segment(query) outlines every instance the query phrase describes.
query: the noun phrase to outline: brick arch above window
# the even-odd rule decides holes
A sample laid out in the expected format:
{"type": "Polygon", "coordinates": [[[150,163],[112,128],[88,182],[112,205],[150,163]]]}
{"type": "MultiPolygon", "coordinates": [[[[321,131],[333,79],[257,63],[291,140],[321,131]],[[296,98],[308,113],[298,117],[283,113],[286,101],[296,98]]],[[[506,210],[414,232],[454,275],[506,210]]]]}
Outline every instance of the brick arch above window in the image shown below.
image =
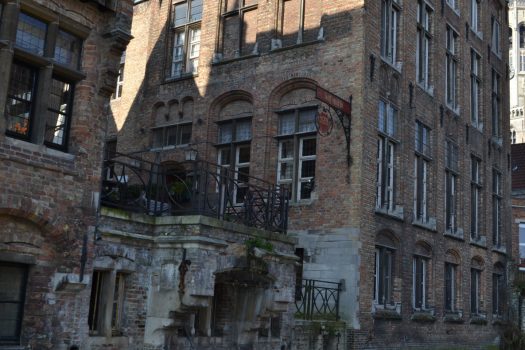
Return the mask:
{"type": "Polygon", "coordinates": [[[178,100],[174,99],[172,100],[171,100],[167,103],[168,109],[169,119],[172,121],[178,121],[180,117],[180,104],[178,100]]]}
{"type": "Polygon", "coordinates": [[[209,113],[209,120],[213,122],[214,121],[233,119],[243,117],[252,116],[253,112],[253,96],[248,92],[241,90],[232,90],[221,95],[212,102],[209,113]]]}
{"type": "Polygon", "coordinates": [[[428,242],[424,241],[420,241],[416,242],[414,249],[414,254],[428,258],[432,258],[432,250],[431,246],[428,242]]]}
{"type": "Polygon", "coordinates": [[[483,270],[484,268],[485,263],[483,259],[479,256],[474,256],[471,260],[471,267],[478,270],[483,270]]]}
{"type": "Polygon", "coordinates": [[[152,110],[152,116],[153,126],[159,126],[167,124],[169,120],[169,112],[168,108],[164,102],[160,101],[154,104],[152,110]]]}
{"type": "Polygon", "coordinates": [[[399,247],[399,243],[400,243],[399,239],[396,234],[389,230],[382,230],[377,233],[375,241],[376,245],[384,246],[389,248],[396,249],[399,247]]]}
{"type": "Polygon", "coordinates": [[[454,249],[449,249],[445,254],[445,262],[450,263],[456,265],[460,265],[461,261],[461,258],[459,253],[454,249]]]}
{"type": "Polygon", "coordinates": [[[274,88],[270,94],[269,101],[269,108],[270,112],[272,112],[280,107],[281,102],[285,96],[294,90],[310,90],[314,93],[317,86],[318,85],[316,81],[309,78],[296,78],[285,81],[274,88]]]}

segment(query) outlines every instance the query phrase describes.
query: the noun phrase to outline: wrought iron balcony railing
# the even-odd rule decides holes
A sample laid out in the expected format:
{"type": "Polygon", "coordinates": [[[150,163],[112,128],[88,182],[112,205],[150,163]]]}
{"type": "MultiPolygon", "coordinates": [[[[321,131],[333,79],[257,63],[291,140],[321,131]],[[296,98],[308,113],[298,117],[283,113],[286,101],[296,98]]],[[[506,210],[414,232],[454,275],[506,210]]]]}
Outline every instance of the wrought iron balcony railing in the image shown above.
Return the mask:
{"type": "Polygon", "coordinates": [[[152,162],[122,154],[117,154],[114,158],[104,161],[104,177],[101,201],[102,205],[159,216],[164,215],[203,215],[234,222],[266,230],[285,233],[287,229],[289,195],[284,188],[250,176],[243,172],[237,172],[225,167],[203,161],[191,161],[173,164],[168,167],[157,162],[152,162]]]}
{"type": "Polygon", "coordinates": [[[301,285],[298,285],[296,291],[296,299],[295,303],[296,307],[296,318],[307,320],[339,320],[339,296],[341,289],[341,283],[323,281],[308,279],[303,279],[301,285]]]}

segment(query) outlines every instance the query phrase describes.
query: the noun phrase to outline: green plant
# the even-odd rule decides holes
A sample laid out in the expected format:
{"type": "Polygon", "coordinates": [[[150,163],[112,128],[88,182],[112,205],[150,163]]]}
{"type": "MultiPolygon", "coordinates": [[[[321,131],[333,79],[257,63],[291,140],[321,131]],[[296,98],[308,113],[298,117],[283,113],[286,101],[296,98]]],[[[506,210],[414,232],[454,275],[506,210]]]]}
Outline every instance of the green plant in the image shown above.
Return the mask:
{"type": "Polygon", "coordinates": [[[273,246],[270,242],[259,237],[255,237],[257,238],[252,238],[248,239],[245,243],[249,251],[253,250],[253,248],[258,248],[263,249],[267,251],[272,252],[274,247],[273,246]]]}
{"type": "Polygon", "coordinates": [[[503,331],[502,339],[502,343],[500,349],[504,350],[508,350],[525,349],[525,334],[521,331],[517,325],[509,324],[503,331]]]}

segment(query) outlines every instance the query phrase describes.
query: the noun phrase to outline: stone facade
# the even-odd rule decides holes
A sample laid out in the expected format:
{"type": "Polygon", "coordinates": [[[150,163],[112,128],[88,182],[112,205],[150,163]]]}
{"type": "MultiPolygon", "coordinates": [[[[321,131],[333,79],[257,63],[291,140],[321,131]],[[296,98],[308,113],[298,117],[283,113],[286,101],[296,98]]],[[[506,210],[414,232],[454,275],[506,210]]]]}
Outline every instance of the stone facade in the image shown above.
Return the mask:
{"type": "Polygon", "coordinates": [[[89,307],[89,288],[92,268],[93,246],[99,197],[106,109],[117,75],[118,61],[130,38],[132,1],[24,1],[1,0],[0,5],[0,159],[0,223],[0,329],[0,349],[78,349],[88,336],[86,319],[89,307]]]}
{"type": "Polygon", "coordinates": [[[511,43],[509,46],[509,64],[511,68],[510,86],[509,95],[510,100],[511,138],[511,143],[521,143],[525,142],[525,122],[524,111],[525,101],[524,88],[525,58],[524,43],[525,27],[523,22],[525,19],[525,2],[517,0],[512,0],[509,5],[509,27],[510,31],[509,36],[511,43]]]}
{"type": "MultiPolygon", "coordinates": [[[[356,349],[394,348],[447,345],[479,347],[497,342],[501,324],[507,313],[493,296],[496,280],[505,275],[506,263],[512,247],[510,217],[510,149],[506,132],[509,128],[507,73],[507,8],[505,2],[489,1],[475,7],[471,1],[261,1],[229,2],[203,1],[203,8],[183,7],[184,2],[149,1],[135,4],[132,34],[136,37],[127,48],[122,96],[111,103],[109,140],[117,140],[117,150],[124,153],[155,154],[164,162],[183,160],[186,149],[198,150],[198,158],[246,170],[252,175],[292,188],[288,234],[298,240],[296,248],[303,258],[302,278],[341,283],[339,313],[347,328],[341,344],[356,349]],[[352,103],[351,117],[339,114],[315,97],[318,85],[352,103]],[[308,122],[308,111],[328,109],[333,123],[329,136],[319,136],[308,122]],[[166,133],[191,124],[191,137],[170,138],[166,133]],[[388,274],[378,267],[384,252],[390,257],[388,274]],[[344,128],[351,119],[349,156],[344,128]],[[414,265],[423,266],[414,277],[414,265]],[[385,28],[396,28],[392,37],[385,28]],[[469,92],[477,90],[475,101],[469,92]],[[395,114],[393,123],[386,121],[395,114]]],[[[300,335],[290,346],[300,348],[317,347],[300,335]]],[[[294,334],[305,334],[302,323],[294,334]]]]}

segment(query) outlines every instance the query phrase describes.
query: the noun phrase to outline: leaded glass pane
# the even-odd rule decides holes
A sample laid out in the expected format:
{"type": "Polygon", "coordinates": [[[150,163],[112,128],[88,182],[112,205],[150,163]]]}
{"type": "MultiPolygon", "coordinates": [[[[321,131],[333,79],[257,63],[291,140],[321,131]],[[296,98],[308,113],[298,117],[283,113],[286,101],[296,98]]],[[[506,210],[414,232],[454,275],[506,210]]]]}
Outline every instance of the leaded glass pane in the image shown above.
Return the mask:
{"type": "Polygon", "coordinates": [[[21,48],[41,56],[44,54],[45,40],[47,29],[47,24],[22,12],[20,12],[16,37],[16,45],[21,48]]]}
{"type": "Polygon", "coordinates": [[[236,125],[236,141],[241,141],[250,140],[251,138],[251,121],[246,121],[242,122],[237,122],[236,125]]]}
{"type": "Polygon", "coordinates": [[[188,6],[187,2],[183,2],[185,3],[181,3],[174,6],[174,26],[178,26],[183,25],[187,23],[187,18],[188,6]]]}
{"type": "Polygon", "coordinates": [[[80,59],[81,44],[81,40],[73,35],[66,32],[61,29],[58,34],[55,49],[55,61],[62,64],[72,67],[76,69],[78,66],[80,59]]]}
{"type": "Polygon", "coordinates": [[[49,98],[48,113],[46,122],[45,141],[57,145],[64,145],[65,141],[65,132],[67,125],[67,119],[70,115],[71,103],[72,99],[71,98],[72,88],[70,84],[53,78],[51,85],[49,98]]]}
{"type": "Polygon", "coordinates": [[[314,131],[316,130],[315,125],[315,120],[317,112],[318,111],[313,109],[309,110],[299,111],[299,132],[309,132],[314,131]]]}
{"type": "Polygon", "coordinates": [[[282,135],[286,135],[293,134],[295,131],[295,115],[292,111],[292,113],[282,114],[279,120],[280,121],[279,126],[279,134],[282,135]]]}
{"type": "Polygon", "coordinates": [[[202,12],[203,8],[202,0],[193,0],[191,2],[190,22],[201,20],[202,16],[202,12]]]}
{"type": "Polygon", "coordinates": [[[24,136],[29,136],[30,120],[33,98],[33,90],[36,78],[36,71],[28,67],[13,62],[11,69],[11,73],[6,104],[6,112],[7,122],[6,129],[11,132],[24,136]]]}
{"type": "Polygon", "coordinates": [[[189,144],[191,137],[192,129],[192,125],[190,124],[184,124],[186,125],[181,125],[180,128],[181,132],[180,133],[180,139],[179,144],[189,144]]]}
{"type": "Polygon", "coordinates": [[[231,123],[227,124],[225,124],[220,126],[219,133],[219,143],[227,143],[232,142],[233,132],[231,123]]]}

